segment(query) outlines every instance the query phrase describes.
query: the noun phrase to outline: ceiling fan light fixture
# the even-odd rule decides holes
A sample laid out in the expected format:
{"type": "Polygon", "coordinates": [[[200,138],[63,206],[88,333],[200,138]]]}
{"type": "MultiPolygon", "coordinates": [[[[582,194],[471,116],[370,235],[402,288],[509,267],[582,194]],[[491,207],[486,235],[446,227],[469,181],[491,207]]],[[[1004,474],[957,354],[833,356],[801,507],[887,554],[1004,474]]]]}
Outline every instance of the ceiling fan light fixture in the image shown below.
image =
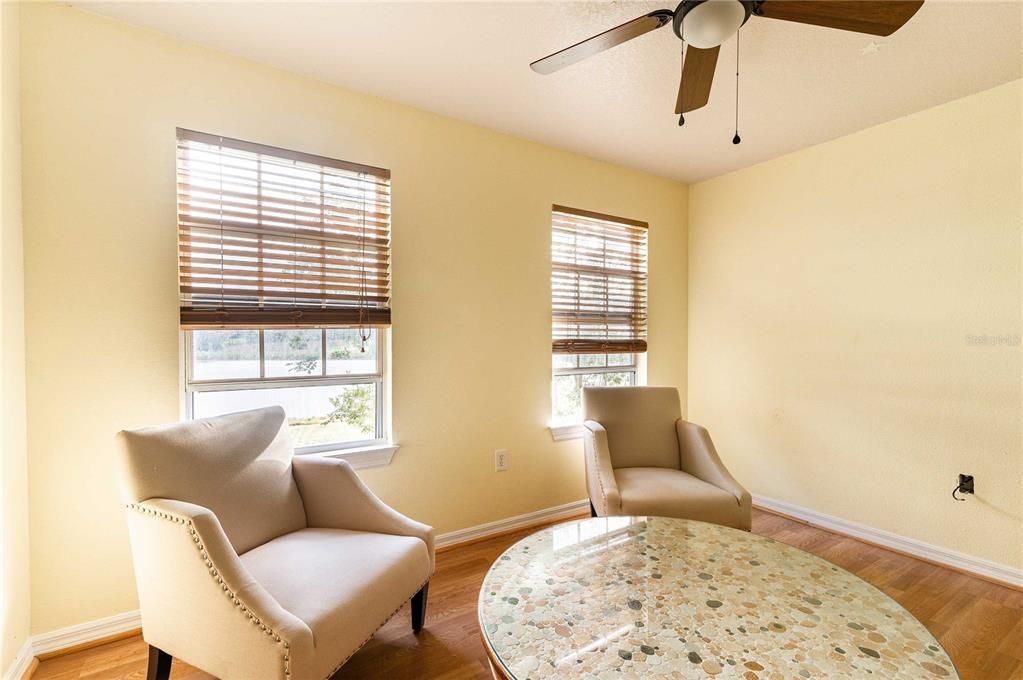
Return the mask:
{"type": "MultiPolygon", "coordinates": [[[[926,1],[924,0],[680,0],[675,10],[658,9],[583,40],[531,63],[530,67],[537,73],[549,74],[672,23],[674,35],[683,41],[681,68],[675,111],[680,127],[685,123],[684,114],[702,108],[708,102],[721,45],[736,34],[736,131],[732,144],[742,142],[738,132],[739,84],[738,54],[739,46],[738,31],[752,16],[878,36],[889,36],[908,22],[926,1]]],[[[877,43],[871,43],[875,52],[877,43]]]]}
{"type": "Polygon", "coordinates": [[[751,3],[734,0],[686,0],[680,8],[681,12],[677,13],[680,25],[676,27],[676,32],[689,44],[700,49],[709,49],[720,45],[737,32],[751,15],[751,3]]]}

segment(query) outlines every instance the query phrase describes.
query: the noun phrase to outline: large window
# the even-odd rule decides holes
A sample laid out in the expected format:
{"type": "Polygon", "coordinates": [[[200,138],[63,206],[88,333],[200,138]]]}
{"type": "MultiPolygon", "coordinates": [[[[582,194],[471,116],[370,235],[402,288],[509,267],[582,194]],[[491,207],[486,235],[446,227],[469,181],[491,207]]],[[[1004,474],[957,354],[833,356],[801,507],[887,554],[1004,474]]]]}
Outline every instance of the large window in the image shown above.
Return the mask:
{"type": "Polygon", "coordinates": [[[390,317],[390,182],[387,170],[185,130],[178,130],[178,214],[181,327],[185,331],[186,409],[189,417],[204,417],[272,405],[284,407],[298,449],[309,452],[364,445],[386,441],[386,343],[390,317]]]}
{"type": "Polygon", "coordinates": [[[582,420],[582,388],[590,386],[621,386],[641,384],[640,358],[646,350],[647,227],[645,223],[554,205],[552,217],[552,388],[553,422],[560,425],[582,420]]]}

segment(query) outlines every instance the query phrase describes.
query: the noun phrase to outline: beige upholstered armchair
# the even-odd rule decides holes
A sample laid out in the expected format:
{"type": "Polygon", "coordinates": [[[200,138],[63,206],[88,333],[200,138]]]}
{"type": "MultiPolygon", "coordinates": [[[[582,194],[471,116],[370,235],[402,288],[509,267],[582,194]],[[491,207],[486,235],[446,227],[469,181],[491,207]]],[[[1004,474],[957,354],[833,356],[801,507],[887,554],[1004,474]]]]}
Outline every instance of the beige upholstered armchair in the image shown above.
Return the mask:
{"type": "Polygon", "coordinates": [[[583,391],[585,420],[584,427],[585,465],[588,492],[593,516],[622,515],[649,515],[699,520],[746,530],[751,528],[751,496],[731,475],[722,463],[705,428],[682,419],[678,390],[668,387],[590,387],[583,391]]]}
{"type": "Polygon", "coordinates": [[[329,677],[406,602],[412,600],[412,628],[418,632],[424,623],[428,581],[434,570],[433,529],[395,512],[373,495],[345,461],[317,456],[294,457],[283,410],[276,407],[121,433],[128,521],[145,640],[150,646],[148,679],[167,678],[174,657],[225,680],[321,680],[329,677]]]}

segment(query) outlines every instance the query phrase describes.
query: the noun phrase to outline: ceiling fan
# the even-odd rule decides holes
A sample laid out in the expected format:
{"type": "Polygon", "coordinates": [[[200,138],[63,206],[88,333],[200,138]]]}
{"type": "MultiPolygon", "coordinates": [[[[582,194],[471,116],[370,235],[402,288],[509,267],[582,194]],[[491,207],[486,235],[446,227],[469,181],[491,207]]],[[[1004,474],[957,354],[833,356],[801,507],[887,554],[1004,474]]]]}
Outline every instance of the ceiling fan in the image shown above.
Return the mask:
{"type": "Polygon", "coordinates": [[[608,30],[531,63],[530,67],[537,73],[549,74],[620,44],[671,23],[676,36],[689,45],[685,52],[675,113],[680,115],[680,126],[684,121],[683,114],[707,105],[721,44],[740,29],[752,16],[826,27],[887,37],[908,22],[923,4],[923,0],[682,0],[675,10],[660,9],[608,30]]]}

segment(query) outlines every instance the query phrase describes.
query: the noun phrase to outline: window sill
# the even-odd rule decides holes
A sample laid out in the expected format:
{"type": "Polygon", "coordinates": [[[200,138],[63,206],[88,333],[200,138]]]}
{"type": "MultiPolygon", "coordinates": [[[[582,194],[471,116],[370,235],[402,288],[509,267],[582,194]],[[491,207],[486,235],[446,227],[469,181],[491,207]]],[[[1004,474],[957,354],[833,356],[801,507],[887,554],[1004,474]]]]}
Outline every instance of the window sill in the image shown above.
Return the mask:
{"type": "Polygon", "coordinates": [[[582,423],[566,423],[568,424],[550,425],[548,428],[554,441],[560,441],[578,439],[583,437],[584,428],[582,423]]]}
{"type": "Polygon", "coordinates": [[[317,455],[346,460],[355,469],[364,469],[389,465],[399,446],[387,444],[383,445],[376,444],[371,446],[325,451],[312,455],[317,455]]]}

